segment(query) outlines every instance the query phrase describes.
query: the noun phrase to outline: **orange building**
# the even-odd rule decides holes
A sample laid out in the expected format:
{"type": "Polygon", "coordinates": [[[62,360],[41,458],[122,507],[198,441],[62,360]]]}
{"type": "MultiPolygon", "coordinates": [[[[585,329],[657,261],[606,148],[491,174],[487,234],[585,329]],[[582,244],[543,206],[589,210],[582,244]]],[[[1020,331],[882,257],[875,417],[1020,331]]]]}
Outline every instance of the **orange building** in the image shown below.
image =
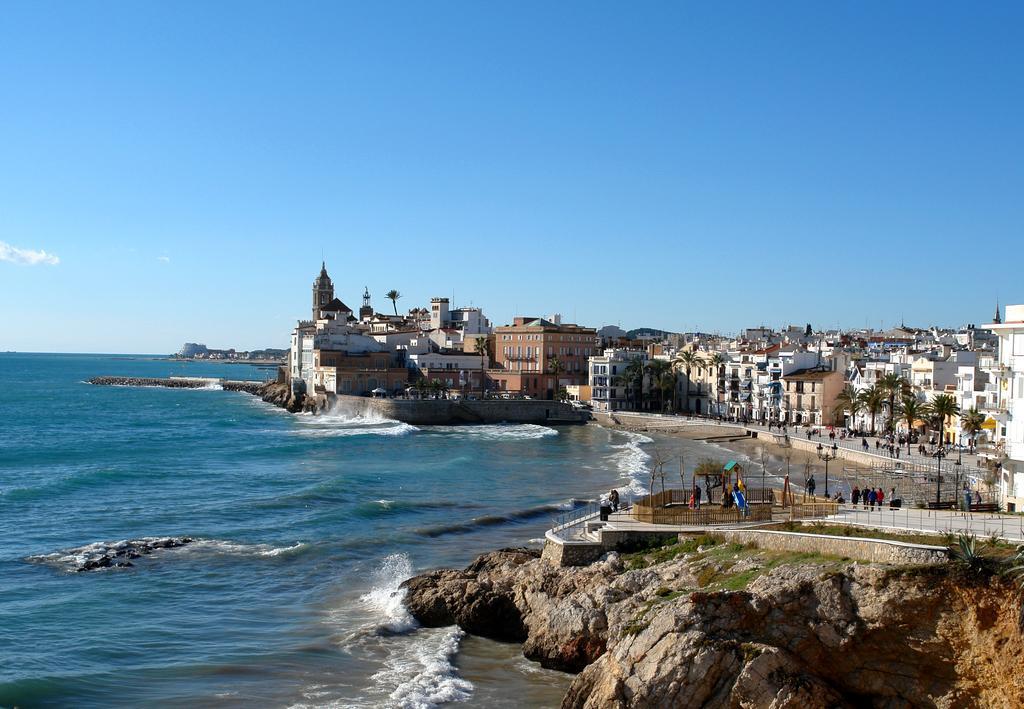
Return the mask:
{"type": "Polygon", "coordinates": [[[553,399],[559,390],[569,385],[586,384],[588,376],[588,358],[596,352],[598,337],[595,329],[536,318],[516,317],[512,325],[501,326],[494,329],[493,355],[494,367],[488,371],[488,376],[495,384],[494,388],[502,391],[515,392],[537,398],[553,399]],[[556,367],[560,370],[557,374],[552,370],[556,367]]]}
{"type": "Polygon", "coordinates": [[[392,354],[387,352],[372,352],[357,354],[342,351],[316,349],[314,353],[314,372],[315,390],[333,393],[355,395],[367,394],[378,388],[384,389],[390,394],[402,392],[407,385],[409,377],[407,367],[394,364],[392,354]]]}

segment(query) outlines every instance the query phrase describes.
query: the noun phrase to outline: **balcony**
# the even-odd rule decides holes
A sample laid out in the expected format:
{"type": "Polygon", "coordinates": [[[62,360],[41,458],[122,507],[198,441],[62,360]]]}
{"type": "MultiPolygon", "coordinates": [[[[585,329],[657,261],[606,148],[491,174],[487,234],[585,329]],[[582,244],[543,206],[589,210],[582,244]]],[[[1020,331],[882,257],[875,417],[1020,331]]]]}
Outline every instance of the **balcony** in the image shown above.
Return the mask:
{"type": "Polygon", "coordinates": [[[535,361],[538,357],[535,355],[527,355],[511,354],[504,357],[508,361],[535,361]]]}

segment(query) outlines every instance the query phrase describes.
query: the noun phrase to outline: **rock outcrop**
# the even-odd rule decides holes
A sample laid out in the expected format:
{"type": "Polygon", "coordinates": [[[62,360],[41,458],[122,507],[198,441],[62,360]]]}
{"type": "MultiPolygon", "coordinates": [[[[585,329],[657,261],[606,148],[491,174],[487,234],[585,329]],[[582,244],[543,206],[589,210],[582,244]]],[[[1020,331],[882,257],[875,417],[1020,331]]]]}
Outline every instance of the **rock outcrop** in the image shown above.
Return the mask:
{"type": "Polygon", "coordinates": [[[285,409],[292,413],[306,410],[313,401],[301,393],[294,393],[289,385],[285,383],[272,382],[262,386],[260,394],[262,400],[285,409]]]}
{"type": "Polygon", "coordinates": [[[724,544],[713,553],[686,553],[646,568],[626,570],[616,553],[586,568],[557,568],[540,560],[536,552],[511,548],[481,556],[465,570],[440,569],[405,582],[409,610],[425,626],[457,624],[466,631],[499,640],[523,642],[523,654],[547,667],[578,673],[563,702],[564,707],[640,707],[727,706],[731,707],[974,706],[1016,707],[1024,696],[1024,669],[1017,660],[1024,651],[1020,623],[1020,599],[1014,586],[1002,578],[958,575],[947,566],[897,567],[833,561],[780,563],[780,557],[749,550],[734,554],[724,544]]]}
{"type": "Polygon", "coordinates": [[[134,567],[133,560],[150,555],[159,550],[180,548],[195,541],[189,537],[164,537],[112,542],[100,542],[49,554],[26,557],[28,562],[50,564],[74,573],[116,568],[134,567]]]}

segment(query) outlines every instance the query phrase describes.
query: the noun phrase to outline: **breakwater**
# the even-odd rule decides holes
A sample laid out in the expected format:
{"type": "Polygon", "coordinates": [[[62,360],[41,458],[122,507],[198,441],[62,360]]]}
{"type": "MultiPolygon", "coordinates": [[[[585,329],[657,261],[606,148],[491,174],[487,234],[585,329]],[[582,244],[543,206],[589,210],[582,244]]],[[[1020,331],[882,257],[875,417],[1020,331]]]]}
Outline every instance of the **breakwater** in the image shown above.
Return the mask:
{"type": "Polygon", "coordinates": [[[228,391],[239,391],[255,395],[262,394],[265,386],[264,382],[245,380],[230,380],[215,378],[189,377],[169,377],[163,378],[147,377],[101,376],[91,378],[86,381],[90,384],[104,386],[162,387],[166,388],[211,389],[219,388],[228,391]]]}

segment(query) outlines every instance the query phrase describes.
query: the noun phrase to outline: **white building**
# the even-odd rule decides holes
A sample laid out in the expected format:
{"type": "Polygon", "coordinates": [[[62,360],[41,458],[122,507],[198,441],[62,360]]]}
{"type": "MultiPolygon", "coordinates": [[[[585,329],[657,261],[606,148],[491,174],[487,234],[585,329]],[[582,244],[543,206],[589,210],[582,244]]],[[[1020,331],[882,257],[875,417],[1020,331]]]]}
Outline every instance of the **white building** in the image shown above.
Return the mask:
{"type": "MultiPolygon", "coordinates": [[[[649,358],[646,351],[608,348],[600,355],[591,356],[588,361],[588,379],[591,389],[591,402],[595,411],[612,411],[626,408],[629,403],[627,396],[627,387],[619,380],[632,360],[639,359],[645,365],[649,358]]],[[[645,386],[648,378],[645,373],[644,378],[645,386]]]]}
{"type": "Polygon", "coordinates": [[[997,427],[997,440],[1001,439],[1004,445],[1005,458],[1002,463],[1002,474],[999,480],[1000,493],[1008,511],[1024,511],[1024,305],[1006,305],[1004,322],[996,322],[986,326],[998,335],[999,339],[997,372],[999,376],[999,412],[996,419],[997,427]]]}

